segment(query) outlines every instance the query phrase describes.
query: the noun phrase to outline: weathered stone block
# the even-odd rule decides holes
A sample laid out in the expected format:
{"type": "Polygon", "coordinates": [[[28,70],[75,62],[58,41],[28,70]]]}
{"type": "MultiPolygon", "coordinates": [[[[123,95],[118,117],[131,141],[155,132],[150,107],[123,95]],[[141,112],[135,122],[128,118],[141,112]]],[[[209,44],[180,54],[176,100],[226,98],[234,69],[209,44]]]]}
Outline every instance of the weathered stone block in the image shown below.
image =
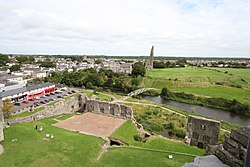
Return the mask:
{"type": "Polygon", "coordinates": [[[240,131],[238,130],[232,130],[230,135],[231,137],[232,138],[241,144],[246,148],[247,148],[248,142],[248,136],[240,131]]]}
{"type": "Polygon", "coordinates": [[[110,112],[110,104],[107,102],[101,102],[99,103],[100,111],[102,114],[109,114],[110,112]]]}
{"type": "Polygon", "coordinates": [[[193,145],[202,148],[206,148],[207,144],[214,145],[218,144],[219,132],[220,126],[220,122],[214,120],[208,119],[202,117],[194,116],[189,116],[188,119],[187,131],[185,139],[187,143],[188,141],[190,145],[193,145]]]}

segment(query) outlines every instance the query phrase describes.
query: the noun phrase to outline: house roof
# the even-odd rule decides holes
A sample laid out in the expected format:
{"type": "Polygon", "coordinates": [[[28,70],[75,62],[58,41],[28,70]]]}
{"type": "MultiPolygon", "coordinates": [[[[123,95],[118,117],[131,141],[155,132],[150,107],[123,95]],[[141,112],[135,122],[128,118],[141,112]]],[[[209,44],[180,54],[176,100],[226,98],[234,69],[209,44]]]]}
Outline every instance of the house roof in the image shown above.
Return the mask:
{"type": "Polygon", "coordinates": [[[11,90],[0,92],[0,98],[1,98],[17,94],[19,93],[23,93],[24,92],[33,90],[41,88],[51,86],[55,84],[47,82],[45,83],[44,83],[28,86],[24,87],[11,90]]]}

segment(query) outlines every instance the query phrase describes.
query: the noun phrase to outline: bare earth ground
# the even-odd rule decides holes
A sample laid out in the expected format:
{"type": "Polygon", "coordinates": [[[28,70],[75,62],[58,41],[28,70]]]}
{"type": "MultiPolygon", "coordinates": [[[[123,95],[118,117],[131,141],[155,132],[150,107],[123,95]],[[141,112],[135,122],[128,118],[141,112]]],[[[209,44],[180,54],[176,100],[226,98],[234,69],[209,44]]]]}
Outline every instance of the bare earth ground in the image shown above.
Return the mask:
{"type": "Polygon", "coordinates": [[[60,128],[62,128],[73,131],[77,131],[77,132],[85,134],[92,135],[104,138],[108,137],[118,128],[123,124],[126,120],[98,114],[88,112],[84,114],[71,117],[65,120],[60,121],[55,124],[54,125],[60,128]]]}

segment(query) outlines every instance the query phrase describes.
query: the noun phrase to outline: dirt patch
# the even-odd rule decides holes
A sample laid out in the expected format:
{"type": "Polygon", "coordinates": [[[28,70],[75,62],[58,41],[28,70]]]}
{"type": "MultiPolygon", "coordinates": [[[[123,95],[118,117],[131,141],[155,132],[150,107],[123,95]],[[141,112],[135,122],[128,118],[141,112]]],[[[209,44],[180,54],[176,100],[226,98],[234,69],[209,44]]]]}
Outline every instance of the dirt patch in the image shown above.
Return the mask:
{"type": "Polygon", "coordinates": [[[104,138],[108,137],[118,128],[123,124],[126,120],[98,114],[96,114],[88,112],[84,114],[71,117],[65,120],[60,121],[53,125],[55,125],[55,126],[69,130],[76,131],[80,133],[92,135],[104,138]]]}

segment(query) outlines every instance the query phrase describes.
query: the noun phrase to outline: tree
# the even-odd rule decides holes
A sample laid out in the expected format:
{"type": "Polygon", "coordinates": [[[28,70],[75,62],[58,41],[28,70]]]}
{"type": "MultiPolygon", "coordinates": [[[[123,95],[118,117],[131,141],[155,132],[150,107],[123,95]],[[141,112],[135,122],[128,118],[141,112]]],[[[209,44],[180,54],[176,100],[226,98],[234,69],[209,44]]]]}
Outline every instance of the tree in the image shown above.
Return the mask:
{"type": "Polygon", "coordinates": [[[132,75],[137,77],[138,76],[145,76],[146,72],[146,70],[144,64],[141,62],[137,62],[133,65],[132,74],[132,75]]]}
{"type": "Polygon", "coordinates": [[[96,59],[95,62],[95,64],[101,64],[103,62],[99,59],[96,59]]]}
{"type": "Polygon", "coordinates": [[[15,71],[19,71],[21,67],[20,65],[14,65],[10,67],[10,71],[12,72],[15,71]]]}
{"type": "Polygon", "coordinates": [[[154,61],[153,66],[155,68],[166,68],[166,64],[162,61],[154,61]]]}
{"type": "Polygon", "coordinates": [[[4,116],[5,117],[9,117],[12,112],[13,112],[14,106],[10,99],[7,99],[3,101],[3,105],[2,109],[4,116]]]}
{"type": "Polygon", "coordinates": [[[0,54],[0,67],[3,66],[7,65],[5,64],[11,61],[10,60],[8,56],[9,55],[4,55],[0,54]]]}
{"type": "Polygon", "coordinates": [[[171,97],[171,91],[165,87],[161,90],[161,96],[166,97],[171,97]]]}
{"type": "Polygon", "coordinates": [[[54,68],[56,67],[56,64],[52,63],[54,62],[47,61],[43,61],[45,62],[41,62],[40,67],[54,68]]]}

